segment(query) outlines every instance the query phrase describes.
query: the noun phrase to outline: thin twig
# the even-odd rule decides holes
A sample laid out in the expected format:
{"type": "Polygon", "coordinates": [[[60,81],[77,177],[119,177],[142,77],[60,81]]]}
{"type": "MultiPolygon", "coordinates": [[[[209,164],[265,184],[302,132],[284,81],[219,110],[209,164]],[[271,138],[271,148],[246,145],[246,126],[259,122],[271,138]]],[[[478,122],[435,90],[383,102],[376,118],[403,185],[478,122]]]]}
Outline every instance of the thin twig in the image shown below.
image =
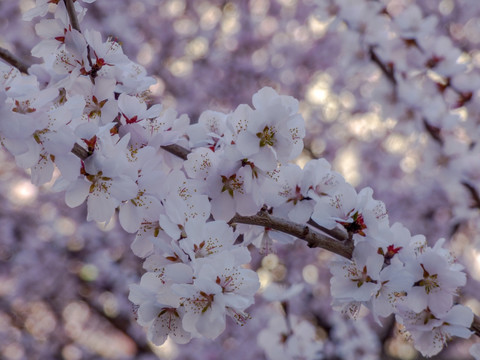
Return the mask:
{"type": "Polygon", "coordinates": [[[73,0],[64,0],[64,1],[67,11],[70,21],[72,28],[73,28],[78,31],[81,32],[78,19],[75,8],[73,2],[73,0]]]}
{"type": "Polygon", "coordinates": [[[393,85],[397,85],[397,81],[394,75],[394,73],[393,68],[387,67],[378,56],[375,51],[373,47],[370,47],[369,50],[370,57],[373,62],[378,66],[387,78],[393,85]]]}
{"type": "Polygon", "coordinates": [[[191,151],[179,145],[175,144],[173,144],[169,145],[161,146],[161,148],[180,158],[184,160],[187,160],[188,155],[189,153],[190,155],[191,151]]]}
{"type": "Polygon", "coordinates": [[[348,233],[339,228],[329,229],[326,228],[318,224],[310,218],[307,223],[309,225],[323,232],[340,241],[344,241],[348,239],[348,233]]]}
{"type": "Polygon", "coordinates": [[[90,297],[84,295],[78,292],[78,296],[87,304],[90,310],[103,320],[110,324],[114,328],[125,336],[132,340],[135,344],[137,349],[137,355],[142,354],[151,354],[152,350],[151,349],[146,342],[141,342],[132,335],[129,330],[130,323],[131,323],[129,318],[125,316],[121,316],[111,317],[105,314],[105,312],[97,305],[92,301],[90,297]]]}
{"type": "Polygon", "coordinates": [[[441,145],[443,145],[443,141],[444,142],[441,136],[441,129],[437,127],[432,125],[424,118],[423,117],[423,121],[425,128],[431,137],[437,142],[441,145]]]}
{"type": "MultiPolygon", "coordinates": [[[[180,158],[187,161],[187,157],[190,152],[191,151],[179,145],[173,144],[172,144],[170,145],[161,146],[161,148],[180,158]]],[[[90,155],[89,152],[80,145],[77,143],[75,143],[71,151],[72,153],[82,160],[86,160],[90,155]]]]}
{"type": "Polygon", "coordinates": [[[472,325],[471,324],[470,330],[474,332],[475,334],[476,335],[480,337],[480,317],[476,315],[474,315],[474,319],[472,325]]]}
{"type": "Polygon", "coordinates": [[[23,73],[27,74],[29,66],[16,56],[6,49],[0,47],[0,58],[4,60],[8,63],[16,68],[23,73]]]}
{"type": "Polygon", "coordinates": [[[480,208],[480,196],[476,188],[472,185],[465,181],[462,181],[461,184],[467,189],[471,196],[474,203],[472,206],[472,208],[480,208]]]}

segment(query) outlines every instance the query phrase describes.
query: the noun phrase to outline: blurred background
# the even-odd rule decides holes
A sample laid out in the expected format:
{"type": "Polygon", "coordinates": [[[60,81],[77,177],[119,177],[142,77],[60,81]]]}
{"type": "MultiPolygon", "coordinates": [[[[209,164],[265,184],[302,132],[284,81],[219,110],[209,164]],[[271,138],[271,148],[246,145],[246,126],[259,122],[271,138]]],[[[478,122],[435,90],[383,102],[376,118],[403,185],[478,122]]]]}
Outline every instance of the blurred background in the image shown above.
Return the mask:
{"type": "MultiPolygon", "coordinates": [[[[324,157],[358,189],[371,186],[376,198],[386,203],[391,223],[402,222],[415,234],[424,234],[431,244],[443,236],[468,275],[468,282],[458,300],[480,314],[480,248],[479,223],[480,155],[478,150],[480,39],[480,6],[477,0],[384,0],[380,1],[286,0],[196,1],[174,0],[101,0],[85,5],[88,11],[81,25],[117,39],[129,57],[143,66],[158,82],[151,87],[151,101],[187,114],[193,123],[204,110],[232,111],[238,104],[251,103],[252,94],[265,85],[298,99],[308,128],[305,149],[298,161],[300,166],[310,159],[324,157]],[[439,66],[450,61],[448,70],[439,66]]],[[[38,189],[31,185],[27,174],[17,168],[5,151],[0,157],[0,358],[9,359],[265,359],[255,337],[277,310],[278,304],[267,305],[260,296],[251,311],[252,319],[243,329],[230,322],[226,332],[213,342],[196,340],[182,347],[169,342],[159,348],[147,343],[144,331],[135,323],[135,312],[128,300],[128,285],[138,281],[142,273],[141,260],[134,257],[129,248],[133,236],[122,231],[115,221],[105,224],[86,223],[85,207],[70,209],[64,204],[63,195],[50,192],[51,183],[38,189]]],[[[389,318],[381,328],[366,315],[354,325],[330,313],[328,262],[332,255],[297,243],[265,257],[255,253],[252,266],[259,274],[264,289],[271,282],[290,284],[305,283],[305,290],[290,303],[291,312],[308,319],[318,330],[319,341],[325,341],[326,359],[422,359],[389,318]],[[351,349],[345,347],[342,338],[352,341],[351,349]]],[[[22,13],[34,6],[34,0],[0,1],[0,44],[31,64],[39,60],[30,56],[30,50],[38,41],[32,23],[22,21],[22,13]]],[[[468,341],[454,341],[437,359],[468,359],[468,341]]]]}

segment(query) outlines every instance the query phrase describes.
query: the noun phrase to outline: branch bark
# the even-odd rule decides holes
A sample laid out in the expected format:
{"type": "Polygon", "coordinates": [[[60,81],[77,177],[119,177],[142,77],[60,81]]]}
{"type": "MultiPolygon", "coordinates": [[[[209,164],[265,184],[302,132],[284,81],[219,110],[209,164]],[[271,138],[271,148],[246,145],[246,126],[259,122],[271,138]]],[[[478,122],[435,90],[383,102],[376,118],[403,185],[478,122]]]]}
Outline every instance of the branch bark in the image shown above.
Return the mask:
{"type": "Polygon", "coordinates": [[[461,183],[471,195],[473,201],[472,208],[480,208],[480,196],[477,190],[474,186],[470,184],[466,181],[462,181],[461,183]]]}
{"type": "Polygon", "coordinates": [[[78,31],[81,32],[78,19],[73,2],[72,0],[64,0],[64,1],[67,11],[72,28],[73,28],[78,31]]]}
{"type": "Polygon", "coordinates": [[[179,145],[173,144],[169,145],[161,146],[161,148],[180,158],[184,160],[187,160],[188,154],[192,153],[191,152],[191,151],[179,145]]]}
{"type": "Polygon", "coordinates": [[[238,223],[261,226],[292,235],[307,242],[308,246],[312,248],[319,247],[351,260],[354,246],[351,241],[343,241],[340,239],[335,239],[323,234],[314,231],[310,226],[298,224],[288,220],[269,215],[268,213],[262,211],[252,216],[243,216],[236,214],[230,221],[230,223],[238,223]]]}
{"type": "Polygon", "coordinates": [[[369,54],[372,61],[377,65],[387,78],[393,85],[397,85],[397,81],[395,77],[393,69],[388,67],[387,65],[382,62],[382,61],[375,52],[373,47],[369,47],[369,54]]]}
{"type": "Polygon", "coordinates": [[[341,230],[340,228],[328,229],[318,224],[314,221],[311,219],[309,220],[308,220],[307,224],[312,226],[312,227],[316,228],[322,232],[327,234],[336,239],[340,241],[344,241],[348,239],[350,235],[346,232],[341,230]]]}
{"type": "Polygon", "coordinates": [[[71,151],[72,153],[82,160],[88,159],[89,155],[88,151],[81,146],[79,144],[75,143],[71,151]]]}
{"type": "Polygon", "coordinates": [[[428,122],[424,117],[423,119],[423,123],[427,131],[432,138],[434,140],[441,145],[443,145],[444,142],[441,135],[441,129],[430,124],[428,122]]]}
{"type": "Polygon", "coordinates": [[[23,73],[27,74],[29,66],[16,56],[6,49],[0,47],[0,58],[7,62],[9,64],[13,66],[23,73]]]}
{"type": "Polygon", "coordinates": [[[476,335],[480,337],[480,317],[474,314],[474,319],[472,324],[470,328],[470,330],[474,332],[475,334],[476,335]]]}

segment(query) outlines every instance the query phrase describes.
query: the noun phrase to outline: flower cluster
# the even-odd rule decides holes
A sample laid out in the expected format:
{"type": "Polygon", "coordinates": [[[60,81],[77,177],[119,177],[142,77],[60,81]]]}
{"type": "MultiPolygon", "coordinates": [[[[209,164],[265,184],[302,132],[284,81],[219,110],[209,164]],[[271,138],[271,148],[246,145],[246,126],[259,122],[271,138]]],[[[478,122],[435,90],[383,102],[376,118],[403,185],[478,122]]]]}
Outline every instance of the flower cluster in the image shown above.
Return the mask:
{"type": "Polygon", "coordinates": [[[280,315],[276,315],[271,318],[267,328],[261,331],[258,336],[258,342],[265,350],[268,359],[320,359],[323,352],[323,344],[321,340],[316,338],[315,329],[308,321],[301,320],[294,316],[286,318],[280,315]]]}
{"type": "MultiPolygon", "coordinates": [[[[248,268],[251,258],[248,246],[253,244],[262,249],[271,249],[272,239],[293,243],[295,236],[277,236],[270,226],[256,222],[259,218],[284,220],[284,225],[273,229],[289,233],[288,223],[303,224],[302,239],[310,235],[326,239],[351,257],[331,263],[331,292],[334,306],[355,317],[362,305],[369,308],[376,319],[393,314],[411,335],[417,348],[425,355],[437,354],[451,336],[469,337],[473,314],[469,308],[453,304],[456,291],[466,283],[466,276],[440,241],[431,249],[422,236],[413,236],[400,223],[390,226],[384,203],[374,199],[372,189],[365,188],[358,192],[323,159],[309,161],[303,168],[291,163],[302,151],[305,128],[297,100],[265,87],[252,96],[252,106],[242,104],[230,113],[204,111],[196,124],[190,125],[188,118],[160,105],[149,106],[147,90],[153,81],[142,67],[128,59],[118,42],[110,38],[104,41],[98,32],[91,30],[80,31],[72,19],[84,17],[85,11],[77,1],[71,10],[67,2],[38,0],[36,8],[27,14],[28,18],[45,15],[49,4],[55,7],[55,18],[42,20],[35,27],[42,40],[31,52],[43,62],[29,68],[29,74],[22,74],[17,69],[1,64],[0,93],[0,136],[2,144],[14,157],[19,166],[30,171],[34,185],[42,185],[52,180],[56,168],[59,173],[53,188],[64,192],[67,205],[74,207],[86,202],[89,220],[109,223],[118,208],[120,225],[128,232],[136,234],[131,250],[144,260],[145,273],[140,283],[131,286],[129,299],[137,306],[138,323],[147,327],[149,340],[160,346],[169,337],[177,343],[185,343],[196,337],[216,338],[225,330],[227,315],[242,325],[250,318],[246,311],[260,286],[257,274],[248,268]]],[[[314,327],[293,317],[288,320],[273,318],[270,325],[286,352],[311,358],[323,349],[315,340],[314,327]]],[[[279,349],[267,348],[267,354],[273,358],[279,349]]],[[[397,20],[408,36],[409,26],[397,20]]],[[[270,336],[266,329],[258,339],[270,336]]]]}
{"type": "Polygon", "coordinates": [[[388,316],[395,313],[397,322],[403,325],[415,342],[416,348],[426,356],[437,354],[452,336],[467,338],[472,334],[469,328],[473,320],[473,313],[469,308],[461,305],[454,305],[454,298],[458,289],[466,284],[466,275],[460,270],[464,268],[453,260],[449,252],[441,247],[443,242],[439,240],[433,248],[427,246],[424,237],[412,237],[406,228],[397,223],[390,227],[385,226],[380,232],[370,231],[367,226],[362,230],[363,235],[353,234],[356,244],[351,260],[342,260],[332,264],[331,290],[335,306],[351,316],[356,317],[361,305],[368,307],[376,318],[388,316]]]}

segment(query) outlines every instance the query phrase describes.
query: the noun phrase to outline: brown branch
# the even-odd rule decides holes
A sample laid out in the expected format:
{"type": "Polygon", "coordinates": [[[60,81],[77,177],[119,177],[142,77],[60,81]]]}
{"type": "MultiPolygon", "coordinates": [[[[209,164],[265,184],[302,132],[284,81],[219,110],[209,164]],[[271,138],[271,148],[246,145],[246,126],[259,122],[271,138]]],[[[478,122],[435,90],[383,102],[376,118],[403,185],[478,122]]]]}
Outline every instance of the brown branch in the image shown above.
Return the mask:
{"type": "Polygon", "coordinates": [[[344,241],[348,239],[348,233],[339,228],[329,229],[326,228],[318,224],[310,218],[307,223],[309,225],[323,232],[340,241],[344,241]]]}
{"type": "Polygon", "coordinates": [[[375,49],[371,46],[369,49],[369,54],[371,59],[381,70],[387,78],[393,85],[397,85],[397,80],[395,79],[394,72],[392,67],[389,67],[385,64],[383,62],[378,56],[374,50],[375,49]]]}
{"type": "MultiPolygon", "coordinates": [[[[309,247],[319,247],[325,249],[349,259],[352,257],[353,248],[353,244],[346,240],[345,234],[340,231],[326,229],[317,224],[316,227],[330,235],[328,236],[318,233],[308,226],[295,223],[288,220],[272,216],[264,212],[260,212],[256,215],[252,216],[243,216],[236,214],[230,221],[230,223],[239,223],[262,226],[286,233],[294,236],[307,242],[309,247]]],[[[162,146],[163,149],[186,161],[188,155],[191,151],[179,145],[174,144],[170,145],[162,146]]],[[[71,152],[84,161],[89,155],[88,151],[83,148],[79,144],[75,143],[71,152]]]]}
{"type": "Polygon", "coordinates": [[[229,223],[238,223],[261,226],[292,235],[307,242],[309,247],[314,248],[319,247],[344,257],[348,259],[352,259],[353,247],[353,243],[349,241],[342,241],[317,232],[307,225],[298,224],[288,220],[269,215],[268,213],[262,211],[252,216],[242,216],[237,214],[231,219],[229,223]]]}
{"type": "Polygon", "coordinates": [[[441,136],[441,129],[437,127],[432,125],[424,118],[423,119],[423,123],[427,131],[432,138],[441,145],[443,145],[443,140],[441,136]]]}
{"type": "Polygon", "coordinates": [[[81,146],[79,144],[75,143],[71,151],[72,153],[82,160],[88,159],[89,155],[88,151],[81,146]]]}
{"type": "Polygon", "coordinates": [[[474,319],[472,324],[470,328],[470,330],[474,332],[475,334],[476,335],[480,337],[480,317],[474,314],[474,319]]]}
{"type": "Polygon", "coordinates": [[[142,339],[136,339],[133,334],[129,331],[130,319],[124,316],[118,317],[110,317],[96,304],[87,296],[78,293],[78,295],[88,306],[90,310],[103,320],[110,324],[114,328],[125,336],[132,340],[135,344],[137,349],[137,355],[142,354],[151,354],[152,350],[145,341],[138,341],[142,339]]]}
{"type": "Polygon", "coordinates": [[[476,188],[472,185],[465,181],[462,181],[461,184],[467,189],[471,196],[474,203],[473,205],[472,203],[472,208],[480,208],[480,196],[476,188]]]}
{"type": "Polygon", "coordinates": [[[161,146],[161,148],[180,158],[184,160],[187,160],[188,154],[192,153],[191,152],[191,151],[179,145],[173,144],[169,145],[161,146]]]}
{"type": "MultiPolygon", "coordinates": [[[[180,158],[184,160],[187,160],[187,156],[191,151],[179,145],[173,144],[169,145],[161,146],[161,148],[180,158]]],[[[76,142],[71,150],[72,153],[82,160],[86,160],[90,155],[90,153],[80,145],[76,142]]]]}
{"type": "Polygon", "coordinates": [[[9,64],[13,66],[23,73],[27,74],[29,66],[16,56],[6,49],[0,47],[0,58],[7,62],[9,64]]]}
{"type": "Polygon", "coordinates": [[[73,2],[73,0],[64,0],[64,1],[67,11],[72,28],[73,28],[78,31],[81,32],[78,19],[73,2]]]}
{"type": "MultiPolygon", "coordinates": [[[[75,8],[73,2],[76,0],[64,0],[64,1],[67,11],[72,28],[76,30],[81,33],[81,31],[78,19],[75,8]]],[[[95,84],[95,79],[97,75],[98,68],[96,69],[95,69],[90,56],[91,52],[89,43],[86,47],[87,49],[87,58],[91,69],[88,73],[90,77],[92,84],[95,84]]]]}

